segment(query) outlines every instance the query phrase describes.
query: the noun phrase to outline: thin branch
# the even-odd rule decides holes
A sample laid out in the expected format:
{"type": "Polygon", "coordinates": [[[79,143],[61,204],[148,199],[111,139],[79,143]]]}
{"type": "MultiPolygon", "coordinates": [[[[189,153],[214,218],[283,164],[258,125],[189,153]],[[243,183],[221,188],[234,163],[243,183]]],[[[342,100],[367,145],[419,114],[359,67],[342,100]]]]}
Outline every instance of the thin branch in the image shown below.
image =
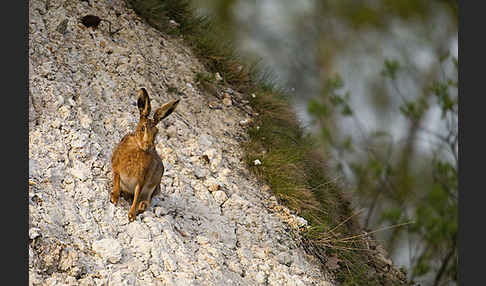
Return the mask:
{"type": "Polygon", "coordinates": [[[438,286],[441,279],[443,275],[446,270],[450,260],[456,251],[456,238],[454,238],[452,247],[449,251],[446,257],[442,262],[441,266],[435,278],[433,286],[438,286]]]}
{"type": "Polygon", "coordinates": [[[391,80],[391,83],[393,88],[397,93],[402,101],[402,103],[406,103],[407,102],[405,97],[401,92],[396,82],[396,80],[391,80]]]}

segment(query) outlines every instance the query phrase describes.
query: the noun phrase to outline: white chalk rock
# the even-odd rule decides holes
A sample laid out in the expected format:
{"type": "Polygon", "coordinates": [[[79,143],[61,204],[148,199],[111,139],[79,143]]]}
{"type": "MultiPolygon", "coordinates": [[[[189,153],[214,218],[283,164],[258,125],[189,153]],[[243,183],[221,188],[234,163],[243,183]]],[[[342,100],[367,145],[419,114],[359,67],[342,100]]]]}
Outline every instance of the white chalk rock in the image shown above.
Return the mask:
{"type": "Polygon", "coordinates": [[[120,244],[117,240],[110,238],[106,238],[94,242],[92,246],[93,251],[94,251],[104,259],[110,262],[111,263],[115,263],[119,262],[122,256],[122,249],[120,244]]]}

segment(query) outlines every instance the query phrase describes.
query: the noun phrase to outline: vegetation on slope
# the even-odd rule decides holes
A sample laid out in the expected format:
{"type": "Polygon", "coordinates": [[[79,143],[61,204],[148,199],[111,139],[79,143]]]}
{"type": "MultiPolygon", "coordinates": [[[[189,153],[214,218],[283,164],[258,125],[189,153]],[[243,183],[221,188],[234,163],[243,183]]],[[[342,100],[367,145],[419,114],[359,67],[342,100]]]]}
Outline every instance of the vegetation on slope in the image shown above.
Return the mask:
{"type": "MultiPolygon", "coordinates": [[[[301,128],[283,90],[279,89],[272,79],[271,74],[265,71],[255,62],[246,65],[247,60],[238,55],[231,43],[224,40],[222,28],[212,25],[209,19],[196,16],[190,5],[190,1],[182,0],[126,0],[136,13],[151,25],[170,36],[178,37],[182,36],[186,44],[190,46],[209,72],[214,73],[218,72],[224,80],[224,84],[245,95],[251,106],[258,114],[249,129],[249,141],[242,144],[246,153],[245,158],[249,168],[259,179],[268,184],[278,199],[308,221],[310,228],[301,232],[306,249],[318,257],[325,267],[329,257],[333,257],[336,278],[344,285],[400,285],[404,283],[401,273],[387,274],[387,266],[383,267],[366,245],[371,240],[362,234],[357,219],[357,214],[352,211],[350,204],[343,196],[343,191],[336,181],[329,177],[325,168],[325,158],[318,147],[316,141],[301,128]],[[256,159],[261,160],[261,165],[253,164],[256,159]]],[[[216,85],[211,76],[201,75],[198,79],[204,87],[216,85]]]]}

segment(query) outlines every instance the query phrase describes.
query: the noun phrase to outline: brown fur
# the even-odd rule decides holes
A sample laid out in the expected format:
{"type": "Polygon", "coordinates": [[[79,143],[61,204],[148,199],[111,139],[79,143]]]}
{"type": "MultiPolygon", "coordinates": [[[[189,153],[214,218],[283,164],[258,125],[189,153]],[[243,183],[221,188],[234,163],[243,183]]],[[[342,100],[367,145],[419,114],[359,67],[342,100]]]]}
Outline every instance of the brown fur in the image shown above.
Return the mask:
{"type": "Polygon", "coordinates": [[[158,130],[156,126],[161,120],[171,114],[179,103],[179,99],[173,100],[165,104],[155,111],[154,118],[150,120],[149,116],[151,109],[149,96],[146,90],[143,88],[138,91],[138,98],[137,103],[140,113],[140,119],[135,131],[124,136],[118,146],[114,149],[111,160],[113,173],[114,187],[109,200],[116,205],[121,192],[125,199],[126,197],[133,194],[133,201],[128,216],[130,222],[134,220],[136,215],[144,211],[150,206],[151,198],[155,195],[160,192],[160,182],[164,171],[164,167],[161,158],[156,152],[154,143],[158,130]]]}

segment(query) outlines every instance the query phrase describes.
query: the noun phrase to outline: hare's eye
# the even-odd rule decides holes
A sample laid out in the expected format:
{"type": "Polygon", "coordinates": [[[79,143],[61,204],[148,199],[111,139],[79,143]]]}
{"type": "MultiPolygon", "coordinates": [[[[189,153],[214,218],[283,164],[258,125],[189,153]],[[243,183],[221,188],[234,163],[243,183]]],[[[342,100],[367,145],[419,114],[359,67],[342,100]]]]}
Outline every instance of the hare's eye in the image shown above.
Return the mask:
{"type": "Polygon", "coordinates": [[[143,131],[141,132],[145,132],[145,126],[142,126],[141,130],[143,131]]]}

